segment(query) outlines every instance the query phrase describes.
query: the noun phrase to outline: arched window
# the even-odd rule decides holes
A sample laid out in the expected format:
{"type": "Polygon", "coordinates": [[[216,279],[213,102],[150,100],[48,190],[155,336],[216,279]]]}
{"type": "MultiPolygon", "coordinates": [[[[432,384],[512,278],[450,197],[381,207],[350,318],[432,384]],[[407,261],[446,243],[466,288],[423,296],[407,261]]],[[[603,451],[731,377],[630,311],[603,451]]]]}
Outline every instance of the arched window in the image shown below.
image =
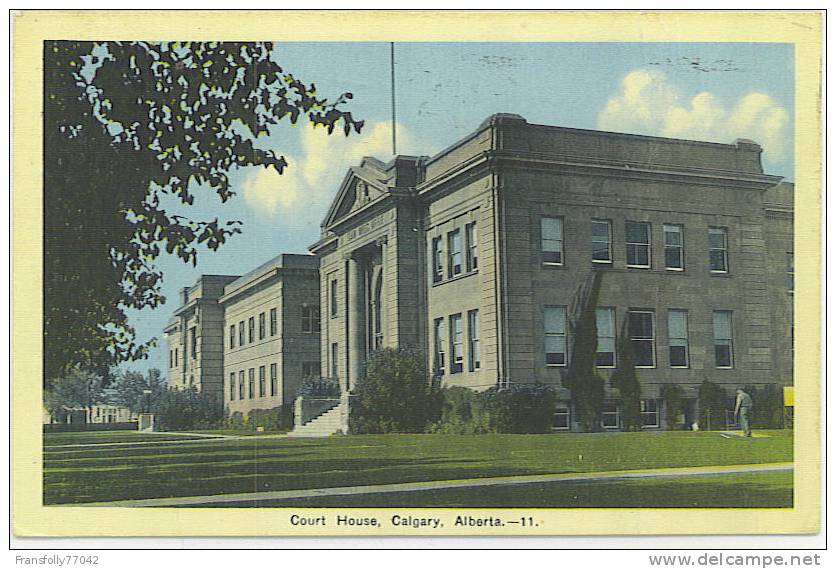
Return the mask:
{"type": "Polygon", "coordinates": [[[382,301],[383,271],[380,270],[375,281],[373,297],[374,301],[373,307],[374,311],[373,317],[374,335],[374,349],[380,349],[383,345],[383,325],[382,312],[383,308],[382,301]]]}

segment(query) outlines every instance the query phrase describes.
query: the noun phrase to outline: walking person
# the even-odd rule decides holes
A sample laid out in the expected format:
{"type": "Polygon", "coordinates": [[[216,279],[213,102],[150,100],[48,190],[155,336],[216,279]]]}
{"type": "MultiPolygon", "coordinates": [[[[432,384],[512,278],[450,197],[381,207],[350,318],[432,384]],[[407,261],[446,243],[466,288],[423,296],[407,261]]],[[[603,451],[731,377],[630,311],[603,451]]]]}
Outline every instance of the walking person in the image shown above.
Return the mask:
{"type": "Polygon", "coordinates": [[[737,388],[736,395],[735,416],[738,417],[740,426],[747,438],[752,436],[750,424],[750,419],[752,404],[752,399],[750,395],[743,390],[743,388],[737,388]]]}

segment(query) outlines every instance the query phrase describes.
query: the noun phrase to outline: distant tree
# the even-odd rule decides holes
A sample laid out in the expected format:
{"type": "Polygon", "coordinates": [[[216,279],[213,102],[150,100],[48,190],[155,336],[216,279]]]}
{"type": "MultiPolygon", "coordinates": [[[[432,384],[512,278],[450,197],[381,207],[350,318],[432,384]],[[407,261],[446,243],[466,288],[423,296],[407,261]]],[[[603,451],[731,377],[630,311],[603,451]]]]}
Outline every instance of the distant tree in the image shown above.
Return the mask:
{"type": "Polygon", "coordinates": [[[428,425],[440,418],[442,401],[439,390],[435,388],[424,364],[424,358],[415,352],[403,349],[385,348],[372,353],[368,361],[365,374],[356,384],[351,407],[350,430],[356,433],[417,433],[424,432],[428,425]]]}
{"type": "Polygon", "coordinates": [[[112,401],[116,404],[129,409],[133,412],[147,412],[166,391],[166,383],[159,369],[151,369],[145,374],[135,371],[124,371],[116,375],[111,387],[113,391],[112,401]]]}
{"type": "Polygon", "coordinates": [[[102,377],[90,371],[75,368],[53,381],[49,389],[44,392],[44,407],[54,416],[59,416],[66,409],[89,409],[105,400],[102,377]]]}
{"type": "Polygon", "coordinates": [[[338,107],[353,96],[347,92],[333,101],[318,96],[314,84],[306,84],[274,62],[274,45],[268,42],[130,42],[44,41],[43,149],[44,153],[44,386],[78,364],[104,376],[114,363],[144,357],[150,345],[137,343],[125,309],[153,308],[165,301],[159,290],[163,275],[153,263],[163,250],[195,265],[198,244],[214,251],[240,229],[238,221],[193,220],[181,214],[194,202],[196,192],[213,193],[224,203],[233,196],[229,174],[246,166],[270,167],[281,173],[286,165],[285,158],[257,147],[256,140],[285,119],[294,124],[302,117],[329,134],[335,129],[359,132],[364,123],[338,107]]]}

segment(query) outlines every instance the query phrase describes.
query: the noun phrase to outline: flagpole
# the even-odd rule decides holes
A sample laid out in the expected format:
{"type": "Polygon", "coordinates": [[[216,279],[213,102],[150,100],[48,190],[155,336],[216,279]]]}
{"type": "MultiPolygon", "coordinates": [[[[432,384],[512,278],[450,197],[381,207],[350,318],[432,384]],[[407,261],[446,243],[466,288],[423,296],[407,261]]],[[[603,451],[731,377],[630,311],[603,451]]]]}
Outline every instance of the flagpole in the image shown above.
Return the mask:
{"type": "Polygon", "coordinates": [[[392,140],[393,156],[397,156],[396,135],[396,116],[395,93],[395,71],[394,48],[394,42],[390,42],[390,60],[391,82],[391,97],[392,119],[392,140]]]}

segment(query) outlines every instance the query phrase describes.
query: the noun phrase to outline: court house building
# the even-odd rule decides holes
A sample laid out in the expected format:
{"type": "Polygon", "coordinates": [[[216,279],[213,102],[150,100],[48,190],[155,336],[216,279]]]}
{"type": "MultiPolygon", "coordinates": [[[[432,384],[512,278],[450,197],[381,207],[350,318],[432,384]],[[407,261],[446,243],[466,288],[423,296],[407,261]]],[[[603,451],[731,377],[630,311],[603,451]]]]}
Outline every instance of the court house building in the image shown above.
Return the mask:
{"type": "MultiPolygon", "coordinates": [[[[577,429],[569,391],[562,386],[573,344],[573,322],[579,292],[599,273],[600,291],[596,306],[598,372],[606,381],[618,365],[617,340],[628,334],[641,387],[643,421],[648,429],[665,425],[661,389],[667,383],[682,386],[688,404],[681,422],[687,424],[695,414],[697,388],[706,379],[725,387],[730,396],[738,385],[792,385],[793,185],[762,171],[760,145],[747,139],[721,144],[530,124],[519,115],[499,114],[487,118],[473,133],[432,157],[397,156],[386,164],[369,156],[348,170],[322,225],[320,239],[309,248],[318,263],[318,351],[321,375],[337,378],[347,392],[361,379],[368,354],[381,347],[412,347],[425,354],[427,366],[446,386],[463,386],[477,390],[538,381],[554,387],[560,401],[555,416],[555,429],[577,429]]],[[[606,382],[603,427],[619,428],[619,394],[606,382]]],[[[233,370],[223,363],[224,375],[207,383],[223,385],[231,409],[233,370]]],[[[226,318],[225,326],[240,325],[240,319],[226,318]]],[[[231,303],[222,299],[218,306],[228,311],[231,303]]]]}

